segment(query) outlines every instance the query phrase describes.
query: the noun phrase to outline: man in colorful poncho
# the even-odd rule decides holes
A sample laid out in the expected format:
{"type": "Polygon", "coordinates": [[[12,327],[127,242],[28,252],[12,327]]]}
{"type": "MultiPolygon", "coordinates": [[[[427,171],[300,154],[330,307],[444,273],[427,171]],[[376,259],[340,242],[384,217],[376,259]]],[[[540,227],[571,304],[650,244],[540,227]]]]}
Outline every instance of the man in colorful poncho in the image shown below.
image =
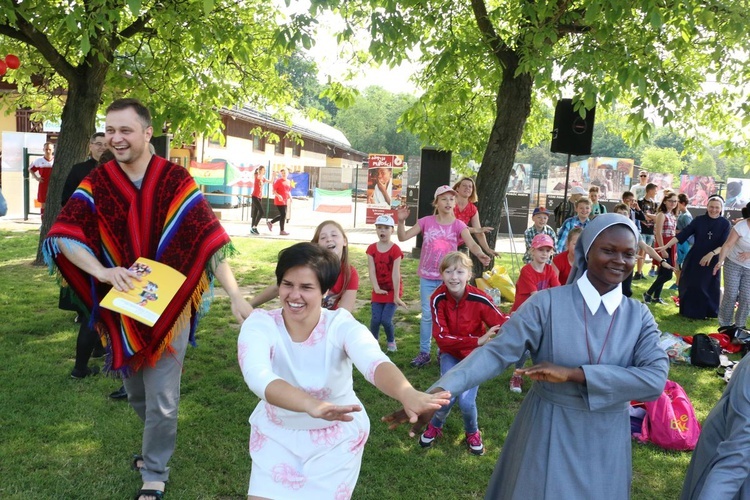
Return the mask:
{"type": "Polygon", "coordinates": [[[92,320],[107,346],[107,369],[124,374],[129,402],[144,423],[142,453],[132,464],[140,470],[144,484],[137,498],[145,500],[162,498],[169,471],[167,463],[175,447],[181,372],[188,339],[193,337],[198,318],[205,310],[202,306],[203,295],[209,288],[214,275],[231,298],[232,313],[241,323],[252,310],[242,296],[230,268],[223,258],[230,245],[230,239],[216,218],[187,170],[149,152],[148,144],[153,132],[149,110],[135,99],[119,99],[107,108],[105,140],[117,159],[93,171],[80,185],[62,211],[48,234],[44,249],[49,263],[56,265],[63,277],[92,313],[92,320]],[[188,278],[152,328],[97,305],[111,286],[123,292],[133,289],[139,277],[127,268],[140,256],[174,267],[188,278]]]}

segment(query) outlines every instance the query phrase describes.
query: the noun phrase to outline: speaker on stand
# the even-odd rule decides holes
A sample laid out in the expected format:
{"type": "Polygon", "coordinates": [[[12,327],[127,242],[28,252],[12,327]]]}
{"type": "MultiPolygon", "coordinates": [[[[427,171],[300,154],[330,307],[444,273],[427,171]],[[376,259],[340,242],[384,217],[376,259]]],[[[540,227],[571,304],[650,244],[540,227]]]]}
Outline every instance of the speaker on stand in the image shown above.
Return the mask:
{"type": "Polygon", "coordinates": [[[586,111],[584,118],[574,108],[572,99],[562,99],[556,104],[550,151],[554,153],[564,153],[568,155],[564,190],[563,203],[566,204],[569,181],[569,172],[571,155],[590,155],[595,117],[595,107],[586,111]]]}

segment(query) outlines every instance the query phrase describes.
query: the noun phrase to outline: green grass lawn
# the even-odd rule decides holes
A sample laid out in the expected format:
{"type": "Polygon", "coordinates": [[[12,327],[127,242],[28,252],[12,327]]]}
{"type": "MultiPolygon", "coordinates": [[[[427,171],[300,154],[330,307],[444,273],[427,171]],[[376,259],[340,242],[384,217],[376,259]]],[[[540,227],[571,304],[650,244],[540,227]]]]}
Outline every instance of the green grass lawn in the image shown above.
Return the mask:
{"type": "MultiPolygon", "coordinates": [[[[77,331],[72,312],[57,309],[58,286],[45,268],[30,265],[37,247],[37,233],[0,232],[0,381],[0,498],[68,499],[85,498],[120,499],[132,497],[140,486],[140,476],[129,469],[130,456],[140,450],[141,424],[127,403],[109,400],[106,395],[120,385],[117,380],[101,376],[79,380],[70,379],[77,331]]],[[[245,499],[250,468],[248,449],[249,427],[247,420],[257,401],[243,382],[236,360],[236,340],[239,329],[225,299],[217,299],[199,327],[197,348],[188,348],[183,379],[177,449],[170,463],[172,471],[166,494],[173,499],[245,499]]],[[[487,452],[483,457],[470,456],[462,442],[463,430],[459,411],[454,411],[445,426],[445,438],[427,452],[406,435],[407,429],[390,433],[378,418],[398,408],[395,403],[355,374],[355,387],[371,418],[372,428],[354,498],[363,499],[405,498],[424,499],[482,498],[497,456],[523,397],[507,391],[510,370],[499,378],[483,384],[478,397],[479,419],[487,452]]],[[[633,499],[677,498],[690,457],[689,453],[670,452],[648,445],[633,444],[633,499]]],[[[436,362],[419,371],[408,364],[418,350],[419,299],[415,260],[404,260],[405,300],[411,308],[396,312],[398,351],[391,357],[416,387],[425,389],[439,376],[436,362]]],[[[256,290],[273,281],[276,252],[288,243],[247,238],[234,240],[240,254],[230,262],[241,285],[256,290]]],[[[726,385],[712,370],[673,365],[669,377],[682,385],[692,400],[699,418],[703,421],[726,385]]],[[[715,332],[715,322],[683,319],[671,304],[650,306],[662,330],[684,334],[715,332]]],[[[369,326],[369,285],[364,247],[350,251],[361,278],[357,318],[369,326]]],[[[636,297],[653,281],[634,281],[636,297]]]]}

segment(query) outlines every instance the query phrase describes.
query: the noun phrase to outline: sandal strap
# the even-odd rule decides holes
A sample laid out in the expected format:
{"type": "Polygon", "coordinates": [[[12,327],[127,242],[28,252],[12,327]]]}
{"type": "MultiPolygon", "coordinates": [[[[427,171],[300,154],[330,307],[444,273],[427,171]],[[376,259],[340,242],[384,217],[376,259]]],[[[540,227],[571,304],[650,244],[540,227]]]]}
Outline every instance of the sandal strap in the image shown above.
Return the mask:
{"type": "Polygon", "coordinates": [[[137,463],[139,462],[137,461],[144,461],[143,456],[142,456],[138,454],[134,454],[132,457],[131,466],[132,470],[137,471],[135,472],[140,472],[140,471],[142,467],[138,467],[137,463]]]}
{"type": "Polygon", "coordinates": [[[134,500],[139,500],[143,496],[151,496],[155,497],[160,500],[164,498],[164,491],[160,490],[148,489],[140,489],[134,498],[134,500]]]}

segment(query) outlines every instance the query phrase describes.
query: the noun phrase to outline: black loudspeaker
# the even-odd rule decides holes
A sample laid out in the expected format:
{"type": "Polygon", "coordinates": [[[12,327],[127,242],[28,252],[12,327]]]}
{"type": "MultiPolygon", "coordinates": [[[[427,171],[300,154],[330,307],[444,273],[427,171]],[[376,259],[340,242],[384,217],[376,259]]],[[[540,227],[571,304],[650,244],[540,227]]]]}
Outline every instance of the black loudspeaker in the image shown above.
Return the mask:
{"type": "Polygon", "coordinates": [[[155,150],[155,154],[164,158],[169,159],[170,157],[169,153],[170,147],[170,138],[168,135],[158,136],[159,137],[152,136],[150,143],[154,146],[155,150]]]}
{"type": "MultiPolygon", "coordinates": [[[[434,214],[434,208],[432,205],[436,189],[441,186],[450,184],[451,166],[451,152],[432,149],[422,149],[420,170],[419,177],[419,198],[417,214],[418,218],[428,216],[434,214]]],[[[412,251],[412,258],[419,258],[422,244],[422,233],[417,236],[416,246],[412,251]]]]}
{"type": "Polygon", "coordinates": [[[434,210],[432,203],[434,198],[434,194],[437,188],[450,183],[451,159],[452,152],[430,149],[422,149],[419,189],[418,219],[433,214],[434,210]]]}
{"type": "Polygon", "coordinates": [[[556,105],[554,121],[554,128],[552,133],[551,152],[556,153],[564,153],[574,155],[587,155],[591,153],[592,137],[595,119],[595,108],[588,110],[585,117],[581,117],[579,113],[573,110],[573,99],[561,99],[556,105]]]}

